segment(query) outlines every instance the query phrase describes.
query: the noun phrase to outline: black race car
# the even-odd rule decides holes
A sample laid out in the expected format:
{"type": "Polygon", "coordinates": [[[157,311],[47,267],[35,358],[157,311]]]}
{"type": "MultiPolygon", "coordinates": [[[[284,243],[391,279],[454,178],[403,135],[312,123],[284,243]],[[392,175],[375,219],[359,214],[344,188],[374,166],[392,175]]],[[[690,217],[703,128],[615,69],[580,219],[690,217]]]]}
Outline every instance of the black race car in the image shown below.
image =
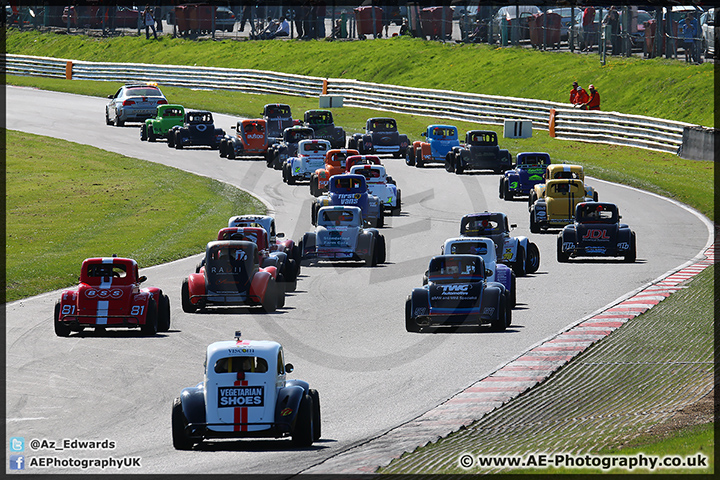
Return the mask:
{"type": "Polygon", "coordinates": [[[625,262],[636,262],[636,234],[625,224],[619,222],[621,218],[617,206],[611,203],[591,202],[583,202],[576,206],[574,223],[565,226],[558,236],[557,241],[557,262],[566,262],[572,257],[595,257],[600,256],[623,257],[625,262]]]}

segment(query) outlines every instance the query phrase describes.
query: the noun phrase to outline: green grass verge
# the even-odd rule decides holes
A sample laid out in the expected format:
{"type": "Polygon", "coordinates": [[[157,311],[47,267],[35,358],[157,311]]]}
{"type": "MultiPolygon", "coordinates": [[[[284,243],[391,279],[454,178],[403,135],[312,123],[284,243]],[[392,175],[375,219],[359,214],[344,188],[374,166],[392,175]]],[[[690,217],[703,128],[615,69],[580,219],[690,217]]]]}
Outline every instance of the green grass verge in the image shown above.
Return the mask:
{"type": "Polygon", "coordinates": [[[543,52],[525,48],[499,48],[487,45],[444,43],[404,37],[366,41],[240,41],[186,40],[163,36],[158,42],[132,36],[100,38],[9,29],[7,33],[6,53],[56,57],[77,60],[210,66],[214,67],[256,69],[331,78],[347,78],[378,83],[547,100],[557,102],[567,102],[572,81],[577,80],[585,87],[593,83],[601,94],[603,110],[678,120],[708,126],[714,126],[714,110],[707,105],[714,93],[714,64],[692,65],[676,60],[609,57],[604,67],[598,55],[582,55],[565,52],[543,52]]]}
{"type": "Polygon", "coordinates": [[[45,137],[7,130],[6,188],[6,300],[10,301],[77,284],[80,262],[87,257],[117,255],[136,259],[142,268],[199,253],[231,215],[265,212],[265,207],[257,199],[231,186],[173,168],[112,153],[96,148],[45,137]]]}
{"type": "MultiPolygon", "coordinates": [[[[525,151],[548,151],[554,161],[583,165],[588,175],[603,179],[636,187],[678,200],[695,208],[710,218],[714,218],[714,162],[686,160],[673,154],[619,146],[558,140],[549,136],[548,132],[535,130],[531,139],[501,139],[501,146],[508,149],[513,155],[525,151]]],[[[306,109],[317,108],[317,98],[274,95],[256,95],[224,90],[202,91],[173,87],[161,86],[170,102],[183,104],[187,108],[203,109],[245,117],[257,117],[266,103],[286,103],[291,106],[296,117],[301,116],[306,109]]],[[[15,76],[7,76],[7,83],[59,91],[105,97],[118,89],[121,83],[15,76]]],[[[502,138],[502,127],[435,119],[418,115],[392,114],[398,121],[402,132],[408,134],[411,140],[421,140],[420,133],[428,124],[437,122],[454,124],[462,131],[480,128],[495,130],[502,138]]],[[[368,109],[344,107],[332,110],[337,124],[344,127],[347,133],[360,132],[368,117],[387,113],[368,109]]],[[[599,200],[613,201],[605,197],[599,186],[599,200]]]]}

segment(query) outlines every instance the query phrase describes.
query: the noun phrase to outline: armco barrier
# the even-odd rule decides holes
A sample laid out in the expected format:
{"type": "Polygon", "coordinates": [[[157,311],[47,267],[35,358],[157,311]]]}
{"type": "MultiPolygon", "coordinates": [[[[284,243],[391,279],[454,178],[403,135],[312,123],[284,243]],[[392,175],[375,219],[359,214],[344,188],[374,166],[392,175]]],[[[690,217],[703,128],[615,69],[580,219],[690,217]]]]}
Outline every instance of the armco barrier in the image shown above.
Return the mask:
{"type": "Polygon", "coordinates": [[[535,129],[550,130],[556,138],[589,142],[622,145],[674,153],[683,145],[683,130],[694,125],[682,122],[602,111],[586,111],[568,108],[567,104],[559,104],[547,101],[370,83],[347,79],[327,79],[267,71],[190,66],[91,62],[7,54],[4,58],[4,74],[44,76],[66,78],[66,66],[72,61],[72,72],[67,72],[68,78],[89,80],[123,82],[156,82],[160,84],[189,88],[238,90],[249,93],[309,96],[329,95],[342,97],[345,106],[366,108],[494,125],[504,125],[505,120],[530,120],[535,129]]]}

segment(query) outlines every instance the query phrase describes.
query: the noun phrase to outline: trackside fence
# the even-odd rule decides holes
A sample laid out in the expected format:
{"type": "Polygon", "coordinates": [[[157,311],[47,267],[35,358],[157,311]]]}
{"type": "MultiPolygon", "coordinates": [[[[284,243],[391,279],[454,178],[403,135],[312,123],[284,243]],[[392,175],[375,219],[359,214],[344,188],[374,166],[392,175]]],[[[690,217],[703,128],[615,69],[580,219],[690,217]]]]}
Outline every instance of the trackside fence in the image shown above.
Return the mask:
{"type": "Polygon", "coordinates": [[[535,129],[549,130],[551,135],[561,139],[612,144],[676,153],[683,143],[683,128],[694,126],[688,123],[612,112],[578,110],[563,104],[537,100],[378,84],[347,79],[327,79],[267,71],[190,66],[91,62],[52,58],[6,54],[4,58],[4,73],[13,75],[40,76],[114,82],[156,82],[160,84],[187,88],[236,90],[259,94],[277,94],[310,97],[324,94],[343,97],[343,105],[494,125],[503,125],[506,120],[531,120],[535,129]]]}

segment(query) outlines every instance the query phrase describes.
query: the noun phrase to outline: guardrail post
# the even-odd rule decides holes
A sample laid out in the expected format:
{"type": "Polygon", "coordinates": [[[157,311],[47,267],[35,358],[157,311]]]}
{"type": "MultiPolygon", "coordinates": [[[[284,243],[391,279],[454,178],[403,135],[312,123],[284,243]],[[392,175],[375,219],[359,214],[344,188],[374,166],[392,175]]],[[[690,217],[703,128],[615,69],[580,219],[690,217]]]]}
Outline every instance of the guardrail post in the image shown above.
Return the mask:
{"type": "Polygon", "coordinates": [[[328,81],[327,79],[323,79],[322,95],[327,95],[328,81]]]}
{"type": "Polygon", "coordinates": [[[73,62],[71,61],[67,61],[66,64],[65,75],[67,80],[72,80],[73,62]]]}
{"type": "Polygon", "coordinates": [[[555,129],[556,109],[552,108],[550,110],[549,124],[548,122],[549,132],[549,136],[554,138],[555,136],[556,138],[555,129]]]}

